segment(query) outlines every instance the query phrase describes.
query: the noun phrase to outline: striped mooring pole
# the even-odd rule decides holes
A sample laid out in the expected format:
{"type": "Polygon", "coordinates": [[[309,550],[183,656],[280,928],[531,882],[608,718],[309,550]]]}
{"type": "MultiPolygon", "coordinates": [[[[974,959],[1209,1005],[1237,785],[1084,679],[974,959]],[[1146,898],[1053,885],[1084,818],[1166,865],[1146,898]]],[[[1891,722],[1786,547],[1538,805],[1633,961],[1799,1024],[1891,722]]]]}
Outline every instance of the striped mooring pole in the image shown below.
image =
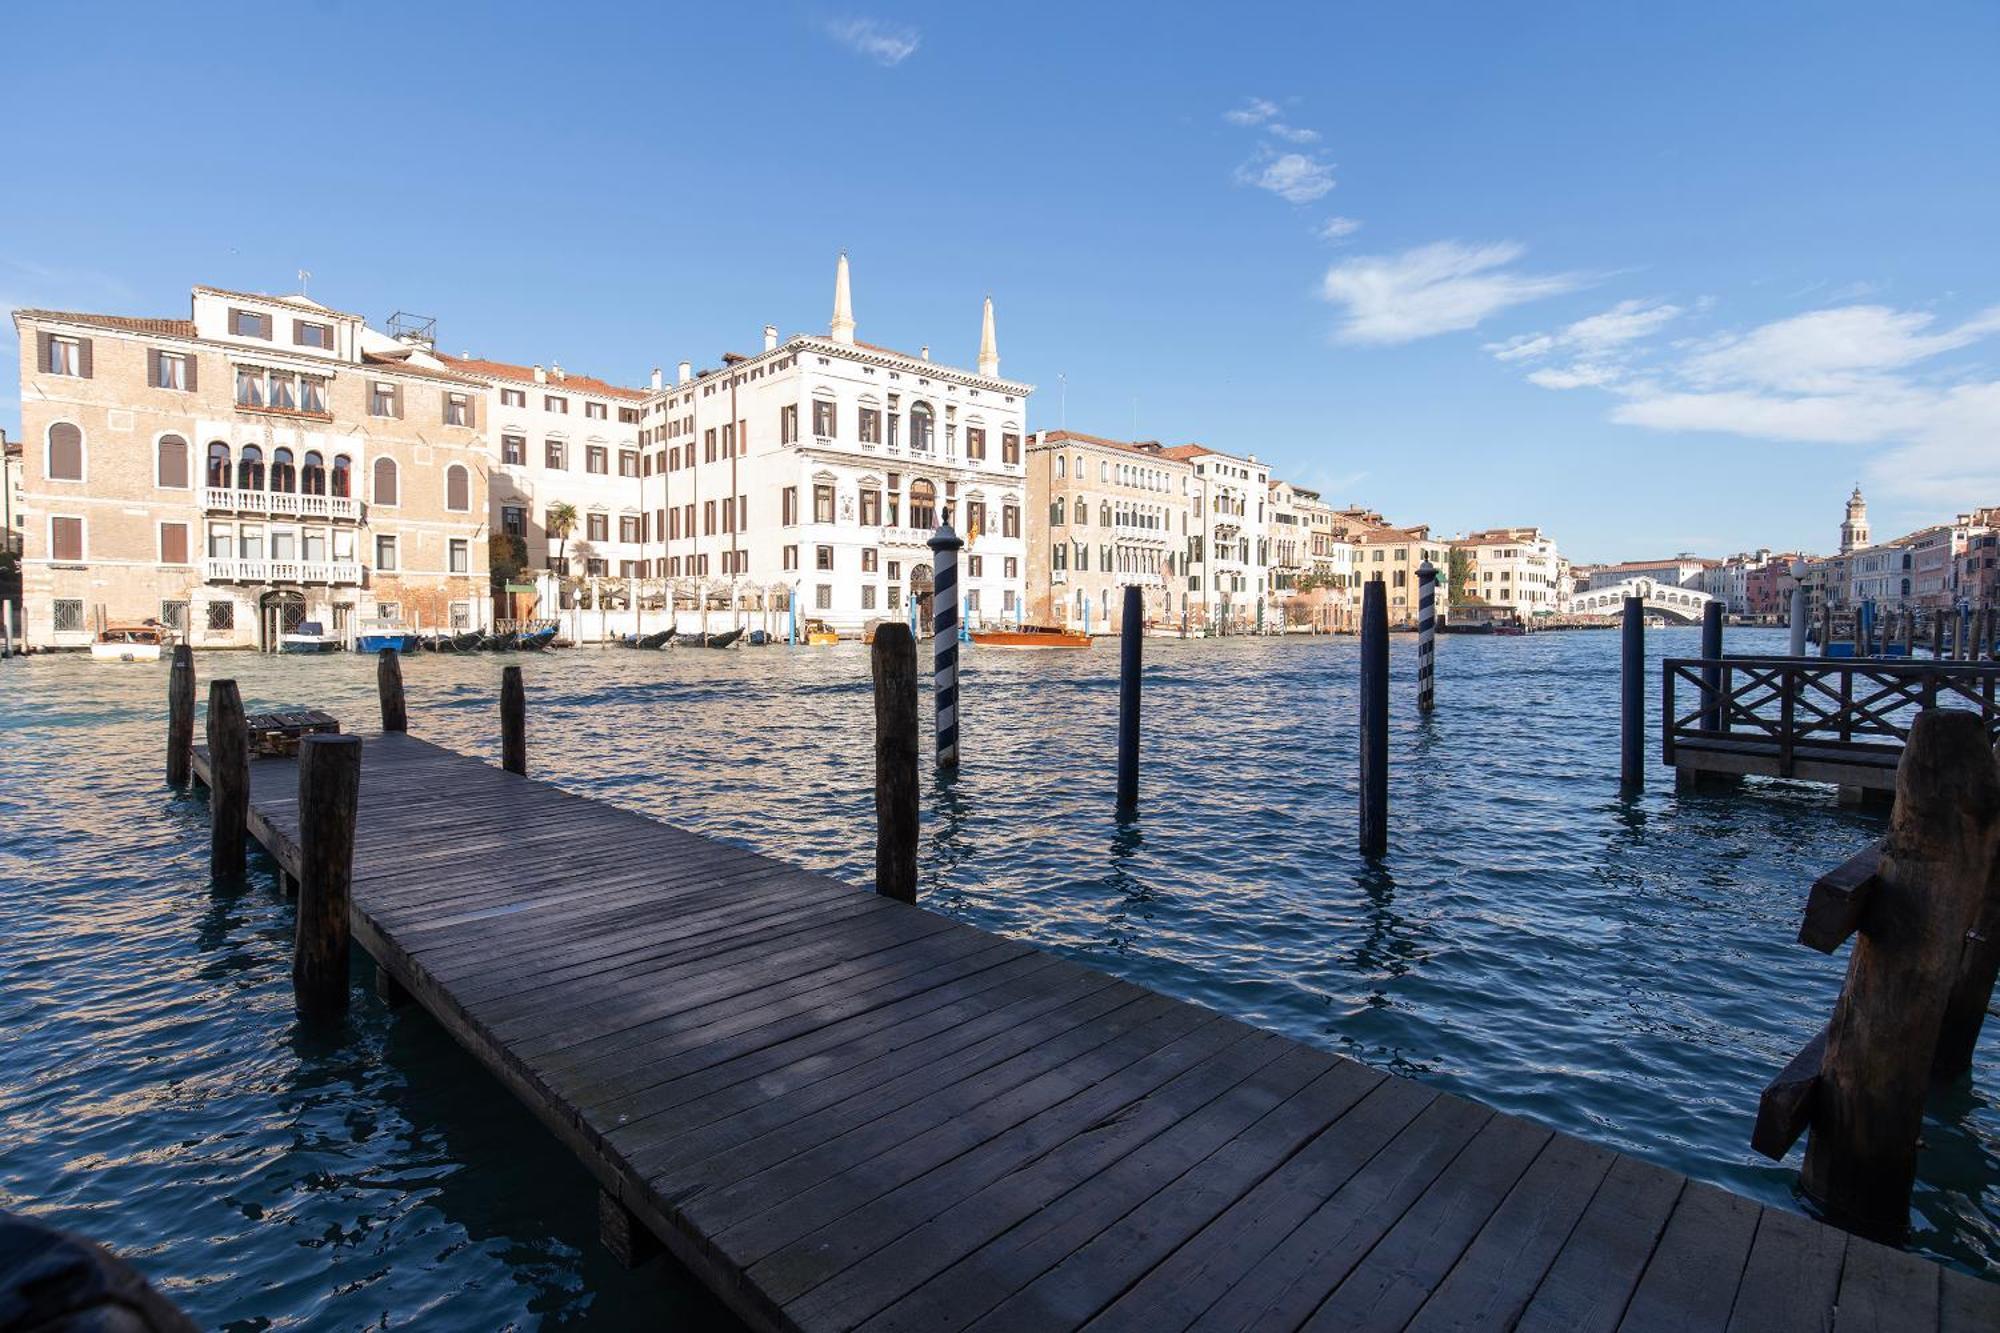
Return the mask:
{"type": "Polygon", "coordinates": [[[957,770],[959,760],[959,719],[957,677],[959,650],[959,625],[958,554],[964,544],[947,522],[939,527],[927,543],[934,555],[933,612],[933,642],[936,767],[941,771],[957,770]]]}
{"type": "Polygon", "coordinates": [[[1434,709],[1434,662],[1436,627],[1435,610],[1437,571],[1432,563],[1427,560],[1421,563],[1418,570],[1419,608],[1418,632],[1417,705],[1420,714],[1429,714],[1434,709]]]}

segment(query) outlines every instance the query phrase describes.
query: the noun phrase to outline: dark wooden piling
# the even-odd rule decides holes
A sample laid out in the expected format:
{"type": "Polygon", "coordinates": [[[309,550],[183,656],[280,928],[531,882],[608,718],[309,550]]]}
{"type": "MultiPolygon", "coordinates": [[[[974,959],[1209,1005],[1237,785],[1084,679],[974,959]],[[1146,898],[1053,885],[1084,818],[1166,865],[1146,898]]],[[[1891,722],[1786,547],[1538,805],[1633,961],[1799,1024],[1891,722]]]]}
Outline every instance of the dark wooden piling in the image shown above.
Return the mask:
{"type": "Polygon", "coordinates": [[[211,878],[220,883],[239,883],[245,878],[249,788],[247,727],[240,694],[234,680],[219,680],[211,682],[206,723],[206,740],[210,752],[211,878]]]}
{"type": "Polygon", "coordinates": [[[1853,655],[1857,660],[1869,656],[1869,645],[1867,627],[1865,622],[1864,607],[1857,605],[1852,614],[1850,639],[1852,644],[1853,655]]]}
{"type": "Polygon", "coordinates": [[[525,693],[521,668],[509,665],[503,671],[500,704],[502,741],[502,767],[507,772],[525,775],[527,763],[525,693]]]}
{"type": "Polygon", "coordinates": [[[346,1007],[349,993],[350,905],[354,841],[361,769],[362,741],[357,736],[311,735],[301,741],[298,768],[300,867],[293,963],[295,1001],[302,1014],[336,1013],[346,1007]]]}
{"type": "Polygon", "coordinates": [[[1388,819],[1388,638],[1385,586],[1379,579],[1365,583],[1361,630],[1361,677],[1359,695],[1359,849],[1366,858],[1386,855],[1388,819]]]}
{"type": "Polygon", "coordinates": [[[1624,600],[1622,627],[1621,685],[1621,786],[1629,793],[1644,789],[1644,694],[1645,690],[1644,603],[1640,597],[1630,596],[1624,600]]]}
{"type": "MultiPolygon", "coordinates": [[[[1967,935],[1945,1011],[1931,1070],[1934,1082],[1951,1083],[1969,1073],[1983,1023],[1990,1009],[1996,980],[2000,980],[2000,854],[1996,854],[1990,867],[1985,894],[1971,933],[1967,935]]],[[[2000,745],[1994,751],[1996,772],[2000,772],[2000,745]]]]}
{"type": "Polygon", "coordinates": [[[1722,691],[1723,675],[1719,660],[1722,656],[1724,607],[1720,600],[1712,600],[1705,605],[1700,645],[1700,656],[1712,665],[1704,666],[1702,673],[1704,687],[1703,730],[1720,732],[1724,713],[1722,691]]]}
{"type": "Polygon", "coordinates": [[[1980,914],[2000,837],[2000,778],[1981,718],[1963,710],[1927,709],[1914,721],[1898,772],[1895,805],[1875,887],[1861,917],[1843,991],[1834,1011],[1811,1107],[1811,1126],[1801,1182],[1806,1193],[1843,1224],[1870,1234],[1898,1238],[1906,1227],[1924,1105],[1943,1021],[1959,971],[1966,936],[1980,914]]]}
{"type": "Polygon", "coordinates": [[[378,655],[378,691],[381,715],[381,729],[385,732],[406,732],[408,728],[404,688],[399,655],[394,648],[383,648],[378,655]]]}
{"type": "Polygon", "coordinates": [[[1137,585],[1125,587],[1121,620],[1120,698],[1118,730],[1117,777],[1117,811],[1121,814],[1136,814],[1138,804],[1141,697],[1143,658],[1143,596],[1137,585]]]}
{"type": "Polygon", "coordinates": [[[875,762],[875,797],[877,821],[876,892],[903,902],[916,902],[919,819],[918,765],[920,753],[915,639],[907,624],[878,625],[871,653],[876,725],[875,762]]]}
{"type": "Polygon", "coordinates": [[[185,643],[174,646],[169,681],[166,768],[166,782],[176,787],[185,786],[191,778],[196,682],[191,648],[185,643]]]}
{"type": "Polygon", "coordinates": [[[1912,607],[1903,612],[1903,634],[1902,639],[1903,655],[1906,660],[1914,660],[1916,613],[1912,607]]]}
{"type": "Polygon", "coordinates": [[[1944,657],[1945,639],[1945,618],[1943,610],[1933,609],[1931,616],[1931,651],[1934,660],[1940,660],[1944,657]]]}

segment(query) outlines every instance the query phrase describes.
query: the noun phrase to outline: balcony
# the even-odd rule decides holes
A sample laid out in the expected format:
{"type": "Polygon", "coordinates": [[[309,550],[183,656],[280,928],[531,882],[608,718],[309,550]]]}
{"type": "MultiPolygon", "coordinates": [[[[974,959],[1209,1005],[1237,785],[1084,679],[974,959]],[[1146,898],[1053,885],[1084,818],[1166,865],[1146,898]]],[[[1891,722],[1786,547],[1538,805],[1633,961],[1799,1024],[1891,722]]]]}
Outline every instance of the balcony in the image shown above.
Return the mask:
{"type": "Polygon", "coordinates": [[[355,498],[293,492],[252,490],[215,487],[203,487],[203,508],[211,512],[229,512],[277,517],[293,517],[353,521],[360,521],[362,505],[355,498]]]}
{"type": "Polygon", "coordinates": [[[205,581],[211,582],[359,585],[363,582],[361,564],[353,561],[314,561],[218,558],[211,557],[203,561],[205,581]]]}

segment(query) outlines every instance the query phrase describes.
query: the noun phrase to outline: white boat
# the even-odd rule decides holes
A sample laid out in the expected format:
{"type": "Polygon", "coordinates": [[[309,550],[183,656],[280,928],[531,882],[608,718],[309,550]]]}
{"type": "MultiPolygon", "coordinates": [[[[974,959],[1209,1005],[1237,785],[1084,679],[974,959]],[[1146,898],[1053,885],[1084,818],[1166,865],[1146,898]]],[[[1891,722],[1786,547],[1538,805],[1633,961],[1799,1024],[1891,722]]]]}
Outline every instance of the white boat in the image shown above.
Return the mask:
{"type": "Polygon", "coordinates": [[[171,639],[171,632],[158,625],[143,624],[139,625],[112,625],[100,632],[90,649],[92,657],[97,660],[158,662],[171,639]]]}
{"type": "Polygon", "coordinates": [[[280,641],[281,652],[307,654],[337,652],[343,647],[339,640],[325,632],[322,623],[313,621],[301,621],[294,631],[283,634],[280,641]]]}

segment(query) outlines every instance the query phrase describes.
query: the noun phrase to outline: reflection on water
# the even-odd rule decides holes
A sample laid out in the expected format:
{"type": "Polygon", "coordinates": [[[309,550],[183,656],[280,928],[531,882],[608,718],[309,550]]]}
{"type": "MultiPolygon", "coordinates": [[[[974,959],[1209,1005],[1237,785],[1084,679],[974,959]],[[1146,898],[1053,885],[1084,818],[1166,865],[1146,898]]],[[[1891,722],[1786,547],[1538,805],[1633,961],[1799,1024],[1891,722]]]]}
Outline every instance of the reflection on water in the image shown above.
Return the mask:
{"type": "MultiPolygon", "coordinates": [[[[1675,796],[1664,769],[1642,795],[1618,795],[1615,636],[1440,641],[1438,713],[1415,717],[1412,643],[1394,644],[1390,856],[1374,866],[1355,855],[1355,649],[1351,640],[1149,642],[1140,816],[1115,818],[1116,653],[967,655],[963,770],[926,786],[920,883],[931,906],[1100,964],[1120,974],[1778,1203],[1788,1203],[1797,1163],[1768,1164],[1746,1147],[1759,1089],[1827,1016],[1843,966],[1794,943],[1808,883],[1880,831],[1880,816],[1837,808],[1826,789],[1751,784],[1757,796],[1675,796]]],[[[291,914],[260,857],[248,889],[211,894],[203,872],[205,801],[158,786],[165,669],[50,658],[0,667],[0,1026],[1,1204],[51,1216],[126,1249],[207,1324],[245,1329],[314,1320],[341,1327],[430,1316],[450,1327],[624,1326],[664,1304],[692,1321],[715,1312],[672,1272],[619,1272],[595,1244],[592,1183],[548,1135],[418,1011],[387,1012],[364,990],[344,1024],[308,1032],[293,1022],[287,968],[291,914]]],[[[865,650],[640,653],[606,649],[527,658],[531,768],[565,786],[858,882],[872,874],[872,717],[865,650]]],[[[1941,1103],[1927,1130],[1918,1243],[1972,1267],[2000,1259],[1995,1110],[1976,1088],[1941,1103]]],[[[497,761],[499,659],[414,656],[403,664],[417,733],[497,761]]],[[[364,659],[205,657],[200,675],[235,674],[250,706],[312,703],[365,730],[373,721],[373,664],[364,659]]],[[[1653,634],[1654,650],[1693,651],[1694,630],[1653,634]]],[[[1778,646],[1783,635],[1743,633],[1732,647],[1778,646]]]]}

